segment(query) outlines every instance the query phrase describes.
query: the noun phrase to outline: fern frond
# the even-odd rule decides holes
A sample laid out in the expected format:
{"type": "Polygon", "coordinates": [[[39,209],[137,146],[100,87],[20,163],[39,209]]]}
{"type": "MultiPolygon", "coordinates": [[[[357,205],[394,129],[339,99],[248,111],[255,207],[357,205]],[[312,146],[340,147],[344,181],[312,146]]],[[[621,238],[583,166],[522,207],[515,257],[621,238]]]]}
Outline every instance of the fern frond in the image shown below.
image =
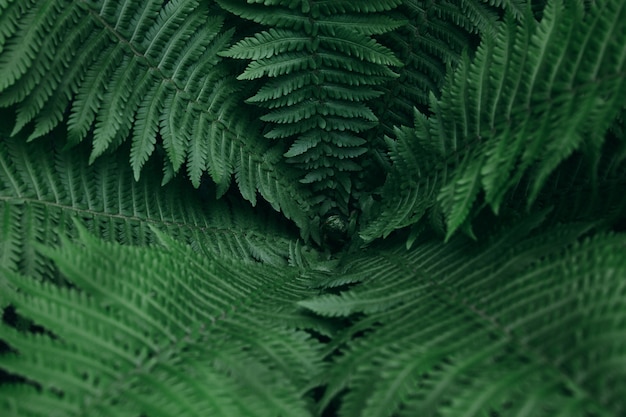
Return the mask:
{"type": "MultiPolygon", "coordinates": [[[[613,56],[618,56],[624,53],[616,49],[610,55],[597,55],[596,51],[622,42],[621,38],[626,35],[611,30],[611,24],[619,24],[625,11],[620,2],[606,3],[606,8],[595,8],[582,18],[579,9],[573,6],[562,10],[559,2],[550,2],[542,19],[531,39],[524,79],[519,82],[520,87],[511,98],[510,105],[499,110],[511,115],[511,127],[495,125],[495,117],[490,119],[488,128],[481,128],[477,121],[474,125],[475,131],[502,131],[502,137],[492,132],[486,146],[503,148],[502,142],[514,143],[510,150],[503,155],[490,154],[481,173],[487,201],[497,211],[507,189],[511,187],[523,171],[528,170],[533,182],[528,201],[532,202],[551,171],[575,149],[580,147],[582,136],[592,134],[591,140],[602,143],[604,134],[616,112],[624,104],[620,91],[624,88],[623,61],[620,68],[615,67],[613,56]],[[595,73],[569,65],[570,59],[582,54],[589,55],[590,66],[606,65],[606,75],[600,78],[595,73]],[[495,166],[507,163],[512,170],[515,160],[520,161],[516,170],[511,176],[503,175],[505,171],[495,166]],[[581,42],[579,38],[592,38],[598,40],[596,44],[581,42]],[[607,22],[604,28],[592,26],[595,21],[607,22]],[[563,85],[560,80],[570,79],[577,84],[563,85]],[[577,106],[563,105],[564,99],[577,106]],[[580,45],[585,45],[584,51],[580,51],[580,45]],[[529,139],[517,139],[518,135],[529,139]]],[[[491,114],[497,113],[498,105],[503,97],[490,96],[487,90],[483,103],[495,103],[491,114]]],[[[504,65],[506,69],[509,64],[496,62],[489,64],[492,68],[496,65],[504,65]]],[[[497,59],[503,56],[497,53],[493,58],[497,59]]],[[[509,66],[508,72],[518,72],[509,66]]]]}
{"type": "MultiPolygon", "coordinates": [[[[169,181],[187,161],[187,172],[197,188],[203,173],[207,171],[218,185],[218,195],[222,195],[229,187],[232,175],[245,167],[237,167],[238,152],[258,152],[249,136],[257,136],[257,126],[243,126],[247,120],[233,115],[242,97],[227,67],[219,63],[218,52],[228,45],[233,32],[222,29],[224,17],[218,13],[208,16],[208,9],[194,0],[179,0],[163,4],[155,1],[132,5],[117,1],[104,4],[52,2],[12,3],[1,14],[8,21],[3,27],[4,36],[0,49],[0,69],[2,106],[17,105],[17,120],[12,134],[25,130],[27,125],[35,123],[29,140],[46,134],[61,122],[68,106],[68,143],[74,145],[93,134],[92,161],[129,139],[131,143],[130,160],[135,179],[139,178],[142,169],[157,147],[164,146],[165,182],[169,181]]],[[[254,184],[264,197],[285,199],[270,202],[301,226],[307,236],[314,227],[306,216],[307,196],[287,180],[286,174],[276,172],[264,181],[256,173],[254,184]],[[267,181],[279,181],[285,193],[266,193],[267,181]]],[[[254,153],[252,170],[271,173],[280,167],[267,165],[267,159],[254,153]]],[[[250,190],[242,192],[250,198],[250,190]]]]}
{"type": "Polygon", "coordinates": [[[471,22],[474,27],[482,28],[482,32],[490,32],[494,30],[498,19],[498,12],[485,6],[485,1],[466,0],[461,2],[461,9],[463,10],[463,14],[466,19],[471,22]]]}
{"type": "MultiPolygon", "coordinates": [[[[417,107],[424,112],[427,108],[432,93],[439,97],[447,73],[459,64],[463,50],[473,51],[480,37],[491,37],[495,27],[491,19],[489,24],[483,24],[477,20],[472,20],[464,10],[466,2],[456,2],[440,1],[436,2],[414,1],[405,1],[398,11],[408,20],[406,25],[394,31],[380,36],[381,42],[393,50],[395,55],[404,63],[398,70],[399,77],[377,89],[382,93],[380,99],[372,101],[372,110],[379,117],[380,123],[378,127],[367,132],[368,144],[378,166],[376,170],[388,171],[388,165],[375,155],[386,153],[387,147],[382,137],[394,137],[396,127],[409,125],[413,117],[413,109],[417,107]]],[[[475,9],[480,9],[480,13],[492,16],[502,11],[479,1],[471,6],[475,9]]],[[[378,183],[376,176],[364,172],[359,182],[367,184],[378,183]]],[[[363,196],[366,200],[370,191],[366,191],[363,196]]],[[[375,186],[368,189],[375,190],[375,186]]]]}
{"type": "MultiPolygon", "coordinates": [[[[395,140],[388,139],[390,151],[390,158],[393,163],[393,167],[381,192],[385,197],[382,208],[376,213],[364,213],[361,221],[362,225],[359,234],[367,243],[380,236],[386,237],[393,231],[413,224],[424,216],[426,211],[434,205],[434,199],[441,186],[440,179],[435,174],[440,170],[443,163],[443,155],[433,148],[430,136],[419,138],[414,137],[416,130],[407,128],[395,128],[395,140]],[[406,172],[417,173],[416,178],[406,178],[406,172]],[[420,176],[428,177],[429,181],[417,181],[420,176]]],[[[429,122],[421,113],[416,112],[416,124],[429,122]]]]}
{"type": "MultiPolygon", "coordinates": [[[[111,65],[124,59],[115,79],[119,88],[125,88],[137,76],[131,68],[153,68],[150,81],[177,87],[171,78],[174,65],[184,58],[184,48],[178,48],[188,35],[205,23],[213,33],[204,31],[205,39],[196,38],[195,47],[206,48],[221,28],[220,19],[206,20],[206,12],[190,13],[198,7],[194,1],[178,1],[167,5],[160,13],[159,2],[148,2],[143,10],[136,7],[118,8],[111,4],[99,11],[97,5],[88,5],[82,2],[67,5],[62,2],[37,2],[24,7],[14,4],[9,6],[16,10],[15,19],[27,32],[17,31],[7,38],[0,61],[6,84],[1,86],[11,103],[20,103],[14,134],[31,121],[35,121],[35,129],[30,138],[39,137],[52,129],[61,121],[63,114],[73,95],[78,93],[78,102],[70,116],[74,142],[82,140],[94,122],[94,118],[107,108],[107,101],[100,98],[105,92],[103,83],[112,81],[111,65]],[[53,34],[43,39],[36,33],[51,32],[47,22],[57,22],[53,34]],[[179,24],[183,27],[178,36],[173,36],[179,24]],[[148,44],[143,36],[156,36],[148,44]],[[16,71],[10,64],[20,65],[21,71],[16,71]],[[12,56],[28,52],[27,57],[12,56]],[[178,52],[183,56],[171,56],[178,52]]],[[[123,132],[129,131],[132,118],[124,120],[117,114],[116,119],[120,125],[107,133],[107,140],[111,141],[119,128],[123,132]]],[[[131,89],[126,88],[126,105],[131,116],[140,106],[139,97],[129,95],[131,89]]]]}
{"type": "MultiPolygon", "coordinates": [[[[484,191],[485,200],[497,214],[508,193],[522,181],[529,180],[531,185],[525,199],[528,205],[532,204],[551,173],[575,151],[584,151],[590,156],[599,152],[611,122],[623,105],[626,86],[624,52],[626,32],[617,29],[626,17],[626,7],[619,1],[608,1],[593,5],[585,13],[580,5],[564,5],[558,1],[550,1],[539,23],[529,15],[520,24],[510,17],[500,24],[496,38],[485,37],[473,60],[466,56],[459,66],[448,78],[440,99],[432,103],[433,116],[425,123],[418,125],[416,137],[431,136],[433,141],[446,149],[447,167],[442,167],[433,177],[444,178],[438,200],[446,218],[448,238],[465,223],[480,193],[484,191]]],[[[432,177],[411,178],[415,183],[432,182],[432,177]]]]}
{"type": "Polygon", "coordinates": [[[303,151],[288,150],[284,155],[301,173],[301,182],[311,184],[315,199],[325,201],[327,205],[317,210],[322,216],[335,207],[346,214],[349,209],[352,178],[342,172],[359,166],[359,157],[365,153],[366,147],[339,151],[336,144],[325,139],[329,134],[347,132],[354,138],[339,147],[345,148],[350,143],[361,142],[361,133],[377,125],[378,118],[368,105],[368,101],[380,94],[375,87],[388,81],[397,75],[389,68],[402,65],[389,49],[374,39],[372,35],[385,33],[400,26],[403,22],[381,13],[397,7],[395,2],[362,1],[357,5],[346,2],[285,3],[281,2],[263,2],[245,6],[236,1],[220,0],[219,5],[240,17],[253,20],[270,28],[241,40],[220,55],[227,57],[252,60],[238,78],[244,80],[262,79],[260,90],[247,101],[269,110],[259,118],[270,125],[265,134],[267,138],[287,139],[295,150],[300,147],[294,143],[307,143],[308,156],[303,156],[303,151]],[[271,15],[274,10],[279,15],[292,14],[293,18],[277,19],[271,15]],[[352,163],[336,163],[345,159],[354,159],[352,163]]]}
{"type": "Polygon", "coordinates": [[[319,42],[325,46],[329,51],[338,51],[348,56],[353,56],[362,61],[370,62],[378,65],[389,66],[401,66],[402,62],[392,55],[389,49],[381,45],[371,38],[367,38],[357,32],[352,31],[348,31],[342,28],[337,28],[333,30],[323,31],[324,35],[318,36],[319,42]]]}
{"type": "Polygon", "coordinates": [[[53,244],[62,236],[74,236],[77,232],[72,219],[80,219],[92,232],[105,239],[126,244],[146,245],[155,241],[155,235],[150,226],[165,231],[183,242],[190,244],[200,253],[285,265],[288,261],[294,241],[284,226],[268,212],[258,217],[238,201],[212,201],[212,196],[198,197],[191,187],[177,179],[165,187],[160,187],[158,167],[152,164],[145,170],[154,174],[134,183],[130,167],[117,155],[105,156],[92,165],[86,165],[87,149],[81,145],[70,152],[58,150],[62,142],[48,137],[48,143],[24,143],[23,138],[3,139],[0,143],[0,261],[3,267],[26,274],[40,277],[50,275],[50,263],[45,261],[34,248],[37,243],[53,244]]]}
{"type": "Polygon", "coordinates": [[[252,37],[245,39],[233,46],[228,51],[228,56],[233,58],[259,60],[288,52],[299,51],[305,49],[312,50],[312,38],[303,33],[290,30],[280,29],[271,29],[268,31],[259,33],[252,37]]]}
{"type": "Polygon", "coordinates": [[[21,390],[5,385],[0,386],[2,409],[14,414],[50,415],[38,407],[40,399],[57,411],[64,410],[66,415],[88,415],[102,413],[110,415],[147,414],[152,416],[203,415],[207,412],[237,416],[311,416],[305,396],[310,378],[321,369],[316,344],[305,333],[289,329],[287,317],[297,316],[289,305],[310,292],[289,270],[258,267],[201,255],[154,229],[162,246],[132,247],[102,242],[80,229],[80,244],[73,244],[64,238],[60,249],[39,248],[46,256],[50,256],[72,287],[44,283],[4,270],[11,289],[8,296],[21,315],[46,328],[46,333],[20,332],[4,323],[0,324],[0,337],[13,348],[14,353],[0,355],[0,367],[27,378],[29,382],[17,384],[21,390]],[[34,383],[41,389],[36,391],[28,390],[34,383]]]}
{"type": "Polygon", "coordinates": [[[626,310],[622,281],[626,268],[622,254],[625,247],[623,234],[601,234],[582,239],[577,237],[589,232],[589,223],[563,225],[522,237],[539,224],[541,217],[514,224],[481,245],[459,236],[446,243],[425,242],[407,253],[401,241],[350,256],[343,267],[342,281],[361,283],[339,293],[324,295],[299,304],[325,316],[354,317],[354,323],[333,343],[341,349],[327,375],[328,387],[321,404],[322,408],[335,398],[341,399],[338,415],[345,416],[483,415],[487,413],[514,415],[522,410],[530,415],[621,415],[626,409],[626,378],[620,363],[626,351],[623,341],[626,330],[622,318],[626,310]],[[603,376],[608,368],[613,369],[611,383],[603,376]]]}

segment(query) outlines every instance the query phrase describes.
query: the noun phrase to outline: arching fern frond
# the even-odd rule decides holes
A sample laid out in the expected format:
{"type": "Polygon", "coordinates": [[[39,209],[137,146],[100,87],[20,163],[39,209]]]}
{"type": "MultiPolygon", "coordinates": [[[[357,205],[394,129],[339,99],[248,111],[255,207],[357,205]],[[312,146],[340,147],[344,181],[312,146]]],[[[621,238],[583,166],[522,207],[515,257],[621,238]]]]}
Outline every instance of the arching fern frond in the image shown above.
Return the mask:
{"type": "MultiPolygon", "coordinates": [[[[51,130],[63,119],[65,110],[70,105],[68,133],[71,143],[83,140],[93,128],[95,158],[113,144],[124,141],[132,129],[133,135],[131,161],[136,178],[149,155],[153,152],[160,120],[165,110],[164,101],[177,94],[186,95],[184,107],[197,99],[197,93],[206,74],[216,70],[216,52],[227,44],[228,36],[219,36],[223,19],[219,16],[209,18],[207,7],[199,7],[198,1],[176,0],[161,7],[161,2],[151,1],[138,5],[78,1],[70,3],[60,1],[11,4],[4,12],[14,27],[6,35],[0,60],[3,96],[2,105],[18,104],[18,115],[14,133],[21,131],[29,122],[34,121],[34,130],[30,135],[30,139],[42,136],[51,130]]],[[[176,168],[181,164],[181,156],[171,156],[176,168]]]]}
{"type": "MultiPolygon", "coordinates": [[[[526,202],[531,205],[549,176],[561,162],[578,150],[592,158],[597,158],[607,131],[618,112],[623,106],[626,89],[626,34],[621,23],[626,19],[626,8],[621,1],[606,1],[592,4],[586,13],[580,4],[564,4],[559,1],[549,1],[540,23],[529,16],[519,25],[510,17],[500,24],[496,39],[485,37],[472,61],[468,56],[448,78],[440,99],[433,99],[431,109],[435,113],[427,122],[418,124],[416,137],[431,137],[434,147],[441,149],[448,164],[432,175],[407,177],[406,182],[430,183],[436,178],[445,177],[437,199],[446,220],[448,237],[464,224],[480,194],[484,191],[485,201],[497,212],[505,200],[506,195],[523,180],[530,182],[526,202]]],[[[405,197],[388,195],[392,200],[405,197]]]]}
{"type": "Polygon", "coordinates": [[[361,134],[379,123],[367,102],[379,95],[375,87],[397,76],[389,67],[402,65],[389,49],[374,39],[372,35],[387,32],[401,26],[401,21],[381,13],[397,6],[397,2],[362,1],[357,3],[349,2],[321,2],[269,3],[246,5],[236,1],[220,0],[219,4],[227,10],[242,17],[254,20],[269,28],[239,41],[220,55],[233,58],[252,60],[238,78],[244,80],[262,79],[263,83],[257,93],[248,101],[268,110],[260,119],[269,125],[265,135],[269,139],[287,139],[289,144],[285,157],[299,169],[301,182],[312,185],[315,196],[321,203],[318,211],[323,215],[335,207],[346,213],[349,209],[353,172],[360,169],[358,158],[368,149],[363,145],[361,134]],[[279,16],[293,15],[293,17],[275,18],[279,16]]]}
{"type": "Polygon", "coordinates": [[[468,69],[468,79],[461,80],[465,69],[461,68],[451,86],[448,105],[455,103],[451,113],[464,122],[454,127],[446,125],[446,137],[461,136],[473,142],[485,140],[469,154],[474,166],[479,159],[478,152],[485,152],[484,166],[471,175],[472,170],[457,171],[440,195],[451,231],[463,222],[465,208],[458,211],[452,208],[462,195],[468,195],[466,208],[474,200],[459,186],[474,177],[484,190],[486,201],[497,211],[507,191],[526,173],[531,177],[531,188],[527,201],[532,202],[550,173],[577,148],[593,149],[599,147],[612,120],[624,103],[626,62],[623,58],[626,39],[626,31],[618,29],[626,15],[626,9],[621,1],[609,1],[598,4],[585,14],[575,5],[563,6],[558,0],[548,3],[541,22],[535,29],[518,32],[502,28],[498,42],[492,47],[485,45],[473,66],[468,69]],[[523,58],[514,49],[521,48],[527,41],[530,48],[523,58]],[[475,94],[474,99],[467,100],[459,95],[466,89],[475,94]],[[522,64],[522,71],[514,67],[516,63],[522,64]],[[498,78],[491,78],[490,74],[499,74],[498,78]]]}
{"type": "Polygon", "coordinates": [[[477,0],[467,1],[436,1],[411,0],[404,2],[397,10],[408,22],[402,27],[380,36],[381,42],[390,48],[404,64],[398,71],[399,77],[388,83],[379,87],[380,97],[371,102],[372,109],[381,122],[377,127],[367,132],[368,150],[373,157],[366,159],[373,164],[362,172],[359,184],[363,184],[361,195],[366,200],[381,184],[379,172],[389,171],[389,160],[384,157],[387,147],[383,139],[385,136],[394,137],[396,127],[410,125],[415,107],[426,112],[432,94],[439,97],[447,73],[459,64],[463,50],[472,54],[476,47],[480,38],[495,36],[497,16],[505,10],[513,10],[516,17],[521,19],[520,10],[520,1],[508,2],[489,2],[477,0]]]}
{"type": "Polygon", "coordinates": [[[169,181],[186,162],[187,172],[193,184],[198,187],[203,173],[208,172],[217,184],[217,195],[225,193],[232,181],[233,174],[250,179],[240,183],[242,195],[255,204],[257,192],[301,227],[306,237],[314,227],[308,214],[308,195],[289,179],[288,169],[283,169],[267,154],[269,146],[254,144],[261,128],[236,112],[244,96],[229,69],[216,54],[229,44],[233,32],[223,28],[224,12],[214,8],[209,16],[209,7],[195,0],[151,1],[140,3],[116,2],[56,1],[14,2],[1,10],[3,36],[0,40],[0,106],[17,106],[17,120],[12,134],[27,131],[30,140],[45,135],[66,118],[68,145],[74,145],[88,137],[92,139],[91,161],[130,139],[130,161],[135,179],[139,178],[142,168],[157,147],[164,149],[164,182],[169,181]]]}
{"type": "Polygon", "coordinates": [[[40,250],[52,259],[70,286],[58,286],[3,270],[7,295],[19,314],[43,328],[44,332],[20,331],[1,322],[0,337],[12,348],[11,352],[0,355],[0,368],[25,378],[22,382],[0,385],[0,408],[9,415],[49,416],[51,410],[68,416],[106,415],[201,416],[208,414],[230,416],[285,416],[300,417],[312,415],[306,395],[312,378],[323,369],[316,342],[303,332],[294,330],[289,323],[298,321],[294,301],[305,297],[312,292],[291,270],[249,265],[240,261],[228,261],[209,254],[201,255],[155,230],[161,245],[149,247],[131,247],[100,241],[81,229],[79,244],[63,239],[61,248],[55,249],[40,246],[40,250]]]}
{"type": "Polygon", "coordinates": [[[388,417],[447,415],[481,416],[490,414],[504,416],[523,415],[614,416],[626,413],[626,374],[620,365],[626,356],[624,315],[626,308],[623,280],[626,270],[623,254],[626,238],[623,234],[600,234],[582,239],[576,237],[589,233],[589,223],[551,227],[524,237],[530,229],[539,225],[541,217],[510,226],[481,245],[464,237],[455,237],[446,244],[426,241],[407,253],[401,240],[348,258],[342,273],[321,284],[333,293],[299,303],[324,316],[353,317],[354,323],[332,344],[336,349],[327,377],[328,387],[320,404],[322,408],[338,397],[341,403],[337,415],[343,417],[371,416],[388,417]]]}
{"type": "MultiPolygon", "coordinates": [[[[390,172],[381,193],[386,197],[381,204],[372,206],[377,212],[364,212],[362,220],[363,224],[359,233],[364,240],[369,242],[381,235],[385,238],[392,232],[397,229],[412,225],[422,218],[428,209],[435,205],[435,198],[441,187],[441,179],[437,175],[444,175],[441,171],[445,161],[441,152],[433,147],[432,138],[428,136],[417,138],[414,129],[404,127],[395,129],[394,140],[387,138],[393,168],[390,172]],[[415,173],[417,178],[422,177],[429,179],[417,182],[405,178],[407,172],[415,173]],[[391,198],[385,196],[397,196],[391,198]]],[[[428,123],[427,119],[420,113],[416,113],[415,124],[428,123]]]]}
{"type": "Polygon", "coordinates": [[[429,96],[432,92],[438,97],[448,69],[457,65],[464,50],[473,51],[480,37],[492,37],[496,31],[498,16],[508,10],[518,19],[522,20],[527,10],[524,0],[501,1],[468,0],[460,1],[437,1],[405,0],[399,10],[407,20],[407,25],[381,37],[383,43],[393,50],[404,65],[398,70],[399,76],[385,91],[384,100],[375,101],[377,115],[383,115],[384,133],[390,135],[394,126],[407,125],[412,118],[412,107],[425,108],[429,103],[429,96]]]}
{"type": "Polygon", "coordinates": [[[198,253],[278,265],[286,265],[294,249],[296,239],[271,210],[260,210],[255,214],[241,201],[215,200],[209,195],[199,197],[189,184],[177,178],[165,187],[160,187],[159,168],[153,163],[145,168],[148,175],[136,182],[132,180],[132,171],[121,154],[103,156],[92,165],[87,165],[88,148],[81,145],[70,152],[59,150],[64,142],[48,136],[46,142],[25,143],[22,138],[9,139],[3,136],[0,145],[0,253],[0,264],[6,268],[29,275],[50,279],[51,265],[34,249],[37,244],[53,245],[61,237],[76,237],[75,219],[79,219],[91,232],[104,239],[125,244],[147,245],[155,241],[154,228],[166,232],[182,242],[190,244],[198,253]]]}

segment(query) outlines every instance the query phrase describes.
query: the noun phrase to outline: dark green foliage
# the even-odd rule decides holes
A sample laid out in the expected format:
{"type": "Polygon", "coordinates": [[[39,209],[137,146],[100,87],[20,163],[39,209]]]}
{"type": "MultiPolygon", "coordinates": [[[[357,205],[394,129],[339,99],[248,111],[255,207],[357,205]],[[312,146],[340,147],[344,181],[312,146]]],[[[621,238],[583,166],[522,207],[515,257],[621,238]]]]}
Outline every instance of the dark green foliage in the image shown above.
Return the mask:
{"type": "Polygon", "coordinates": [[[202,201],[190,185],[177,179],[164,187],[159,186],[158,167],[150,166],[145,168],[146,173],[153,172],[137,182],[128,180],[132,173],[127,163],[119,160],[119,154],[105,156],[91,166],[87,165],[88,154],[83,147],[70,153],[59,151],[56,138],[49,138],[48,143],[25,143],[22,138],[9,139],[3,136],[0,145],[0,202],[4,219],[2,231],[3,240],[2,265],[10,269],[18,269],[23,273],[40,277],[46,275],[50,267],[32,247],[37,243],[52,245],[62,236],[75,236],[74,222],[79,219],[91,232],[107,240],[134,245],[147,245],[153,243],[155,239],[151,226],[164,231],[181,242],[188,243],[200,253],[214,253],[219,256],[240,259],[255,259],[274,265],[286,265],[290,255],[289,248],[293,240],[288,230],[269,214],[254,213],[247,207],[239,203],[213,199],[212,195],[202,201]]]}
{"type": "Polygon", "coordinates": [[[366,0],[355,3],[343,2],[302,2],[300,6],[283,3],[245,6],[239,1],[220,0],[219,4],[236,14],[270,27],[238,42],[221,55],[235,58],[252,60],[237,78],[243,80],[263,79],[261,86],[247,101],[267,109],[259,119],[269,124],[265,136],[269,139],[287,139],[290,146],[284,155],[301,173],[301,182],[311,184],[315,193],[325,195],[325,199],[318,202],[321,216],[337,206],[345,215],[349,212],[354,172],[361,170],[360,157],[368,150],[363,133],[377,125],[378,119],[367,104],[382,94],[380,87],[398,75],[390,68],[402,65],[389,49],[377,42],[373,36],[394,30],[402,25],[402,21],[390,17],[385,12],[397,5],[398,1],[384,2],[366,0]],[[278,20],[275,15],[286,16],[278,20]]]}
{"type": "Polygon", "coordinates": [[[170,1],[0,0],[0,416],[126,416],[409,417],[418,416],[614,416],[626,414],[626,290],[626,117],[626,4],[622,1],[432,0],[176,0],[170,1]]]}
{"type": "Polygon", "coordinates": [[[31,369],[27,376],[38,386],[3,386],[2,409],[10,415],[34,415],[51,410],[60,415],[138,415],[146,413],[152,416],[198,415],[249,416],[306,416],[310,407],[304,397],[310,379],[323,370],[316,345],[304,332],[290,330],[299,322],[297,313],[282,300],[296,300],[310,293],[303,281],[290,271],[222,259],[207,253],[199,254],[154,230],[161,242],[159,247],[129,247],[99,241],[80,229],[80,246],[64,240],[59,250],[41,249],[44,255],[52,258],[72,287],[61,287],[41,282],[4,270],[6,295],[19,312],[47,328],[46,334],[28,334],[2,325],[0,336],[20,353],[3,355],[0,360],[1,368],[18,373],[31,369]]]}
{"type": "Polygon", "coordinates": [[[619,365],[626,354],[624,318],[626,263],[622,260],[626,242],[623,235],[601,234],[576,242],[577,238],[589,231],[589,224],[568,224],[525,235],[540,223],[537,215],[495,235],[479,245],[463,236],[446,243],[424,242],[408,252],[395,242],[349,257],[342,269],[341,277],[322,281],[321,288],[331,288],[348,282],[361,284],[339,295],[327,295],[299,303],[324,316],[355,316],[354,323],[335,338],[337,352],[325,380],[328,386],[321,402],[322,408],[347,388],[338,416],[382,416],[481,415],[479,409],[499,415],[551,416],[559,413],[570,416],[617,416],[626,412],[626,369],[619,365]]]}
{"type": "Polygon", "coordinates": [[[539,24],[528,14],[521,25],[510,18],[499,24],[494,38],[485,37],[472,61],[467,56],[449,76],[440,99],[432,100],[431,117],[416,113],[412,129],[401,128],[396,132],[397,142],[391,141],[391,158],[399,162],[394,167],[401,173],[409,169],[415,174],[402,180],[392,174],[383,193],[385,207],[374,225],[369,225],[362,233],[367,240],[417,221],[427,208],[434,208],[445,216],[448,237],[464,224],[482,190],[485,201],[497,214],[509,191],[525,180],[528,188],[525,198],[530,206],[548,179],[561,162],[578,150],[591,161],[598,159],[608,129],[624,102],[626,86],[624,55],[626,51],[626,31],[620,27],[626,19],[626,10],[620,2],[612,2],[585,13],[581,4],[549,3],[539,24]]]}
{"type": "Polygon", "coordinates": [[[16,105],[17,117],[13,134],[26,130],[32,123],[28,138],[33,139],[46,134],[65,119],[66,141],[69,147],[87,138],[92,142],[91,161],[127,140],[131,142],[130,161],[135,179],[139,178],[143,166],[158,146],[163,149],[163,182],[169,181],[186,161],[187,175],[197,188],[203,172],[208,172],[217,185],[217,196],[225,193],[235,175],[241,194],[255,205],[257,191],[276,208],[300,225],[305,236],[309,236],[310,226],[308,196],[279,161],[280,155],[259,136],[259,125],[252,122],[246,112],[236,110],[244,97],[226,65],[221,63],[217,53],[229,44],[233,30],[223,27],[225,13],[194,0],[174,0],[161,7],[162,1],[122,2],[55,1],[12,2],[2,5],[0,43],[0,106],[16,105]]]}

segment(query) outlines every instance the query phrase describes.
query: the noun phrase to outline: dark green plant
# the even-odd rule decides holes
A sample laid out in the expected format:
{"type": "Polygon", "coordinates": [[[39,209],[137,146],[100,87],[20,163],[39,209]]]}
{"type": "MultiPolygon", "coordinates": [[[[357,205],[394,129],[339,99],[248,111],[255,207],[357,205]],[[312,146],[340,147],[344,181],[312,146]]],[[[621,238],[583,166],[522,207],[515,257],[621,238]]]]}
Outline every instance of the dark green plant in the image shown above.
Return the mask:
{"type": "Polygon", "coordinates": [[[366,416],[613,416],[626,414],[626,179],[626,4],[621,1],[353,0],[175,1],[0,0],[0,415],[5,416],[366,416]]]}

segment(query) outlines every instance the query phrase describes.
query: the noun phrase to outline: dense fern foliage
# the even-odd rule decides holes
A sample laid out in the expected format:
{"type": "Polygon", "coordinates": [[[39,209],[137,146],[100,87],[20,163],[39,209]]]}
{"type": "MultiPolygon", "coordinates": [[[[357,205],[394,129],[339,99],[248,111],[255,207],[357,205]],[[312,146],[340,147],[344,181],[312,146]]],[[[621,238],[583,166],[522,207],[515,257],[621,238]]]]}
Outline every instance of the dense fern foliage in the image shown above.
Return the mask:
{"type": "Polygon", "coordinates": [[[163,182],[169,181],[185,162],[191,183],[199,187],[202,174],[207,171],[218,186],[217,192],[220,196],[230,187],[232,174],[236,175],[241,194],[255,205],[257,191],[307,232],[308,195],[279,163],[280,155],[261,139],[258,123],[249,123],[246,112],[236,112],[240,97],[229,67],[221,64],[217,53],[229,43],[233,30],[223,28],[225,13],[214,13],[198,1],[172,1],[161,7],[161,0],[138,3],[77,1],[68,4],[63,0],[51,2],[10,2],[2,5],[0,43],[0,106],[15,106],[18,112],[13,134],[27,130],[29,139],[40,137],[65,120],[66,142],[70,146],[87,138],[92,142],[90,161],[130,139],[130,164],[137,180],[143,166],[158,147],[163,155],[163,182]]]}
{"type": "Polygon", "coordinates": [[[481,415],[479,409],[498,415],[622,415],[626,410],[626,369],[620,364],[626,353],[626,347],[618,335],[624,332],[623,310],[626,305],[624,286],[626,266],[621,257],[626,246],[622,235],[601,234],[575,243],[576,238],[589,231],[589,224],[566,224],[524,236],[540,223],[541,215],[520,222],[504,233],[496,233],[480,245],[466,238],[457,238],[448,243],[426,242],[408,252],[400,245],[382,245],[364,255],[354,255],[342,267],[341,277],[333,276],[320,280],[322,289],[360,282],[359,286],[336,295],[326,295],[299,303],[324,316],[354,317],[353,324],[335,337],[333,363],[324,381],[328,386],[321,404],[325,405],[348,387],[338,415],[347,416],[481,415]]]}
{"type": "Polygon", "coordinates": [[[214,0],[129,1],[115,0],[0,0],[0,415],[5,416],[264,416],[268,417],[537,416],[615,416],[626,414],[626,75],[626,4],[620,0],[573,1],[487,0],[214,0]]]}
{"type": "Polygon", "coordinates": [[[3,393],[4,411],[18,415],[45,414],[51,409],[58,413],[116,415],[205,415],[292,416],[305,415],[310,407],[302,396],[309,384],[309,379],[323,369],[317,347],[303,331],[289,331],[298,323],[297,314],[286,307],[283,300],[298,299],[311,291],[293,274],[270,268],[228,262],[213,256],[201,255],[165,236],[161,247],[128,247],[98,241],[82,232],[80,246],[65,242],[59,250],[42,252],[51,257],[72,286],[56,286],[7,272],[5,278],[11,288],[6,295],[20,312],[46,327],[46,332],[37,334],[24,333],[4,326],[1,335],[21,353],[2,356],[2,368],[19,372],[33,366],[31,377],[38,382],[38,387],[19,385],[7,387],[3,393]]]}
{"type": "Polygon", "coordinates": [[[323,2],[290,7],[282,3],[244,6],[240,2],[223,0],[219,4],[242,17],[247,17],[271,28],[241,40],[223,53],[225,56],[252,60],[238,78],[246,80],[264,78],[269,78],[249,101],[269,110],[259,118],[269,124],[265,137],[271,139],[289,139],[290,145],[284,156],[302,172],[301,182],[313,184],[315,191],[326,194],[319,209],[322,215],[337,206],[344,213],[348,213],[353,173],[361,169],[357,159],[367,151],[362,133],[375,126],[379,119],[366,104],[382,94],[377,87],[398,76],[391,68],[402,65],[390,50],[377,42],[373,36],[398,28],[403,23],[384,13],[398,5],[399,1],[323,2]]]}
{"type": "Polygon", "coordinates": [[[465,223],[480,192],[484,192],[484,200],[497,213],[509,191],[524,181],[529,188],[525,199],[531,204],[550,175],[561,162],[579,149],[592,161],[598,158],[608,129],[624,102],[626,84],[623,74],[626,41],[621,4],[607,5],[584,14],[582,4],[563,5],[553,1],[547,6],[542,22],[537,22],[528,14],[520,25],[510,17],[499,25],[496,35],[482,42],[473,61],[466,57],[448,78],[441,97],[432,103],[433,116],[428,117],[416,112],[413,129],[397,128],[397,140],[390,143],[392,157],[400,162],[395,167],[401,173],[408,168],[421,173],[411,183],[392,175],[383,194],[386,208],[364,232],[369,239],[416,221],[427,209],[436,210],[444,215],[449,236],[465,223]],[[601,23],[607,25],[589,34],[601,23]],[[404,214],[398,217],[398,205],[404,214]],[[613,19],[604,19],[610,13],[613,19]],[[589,45],[581,50],[580,44],[589,45]]]}

